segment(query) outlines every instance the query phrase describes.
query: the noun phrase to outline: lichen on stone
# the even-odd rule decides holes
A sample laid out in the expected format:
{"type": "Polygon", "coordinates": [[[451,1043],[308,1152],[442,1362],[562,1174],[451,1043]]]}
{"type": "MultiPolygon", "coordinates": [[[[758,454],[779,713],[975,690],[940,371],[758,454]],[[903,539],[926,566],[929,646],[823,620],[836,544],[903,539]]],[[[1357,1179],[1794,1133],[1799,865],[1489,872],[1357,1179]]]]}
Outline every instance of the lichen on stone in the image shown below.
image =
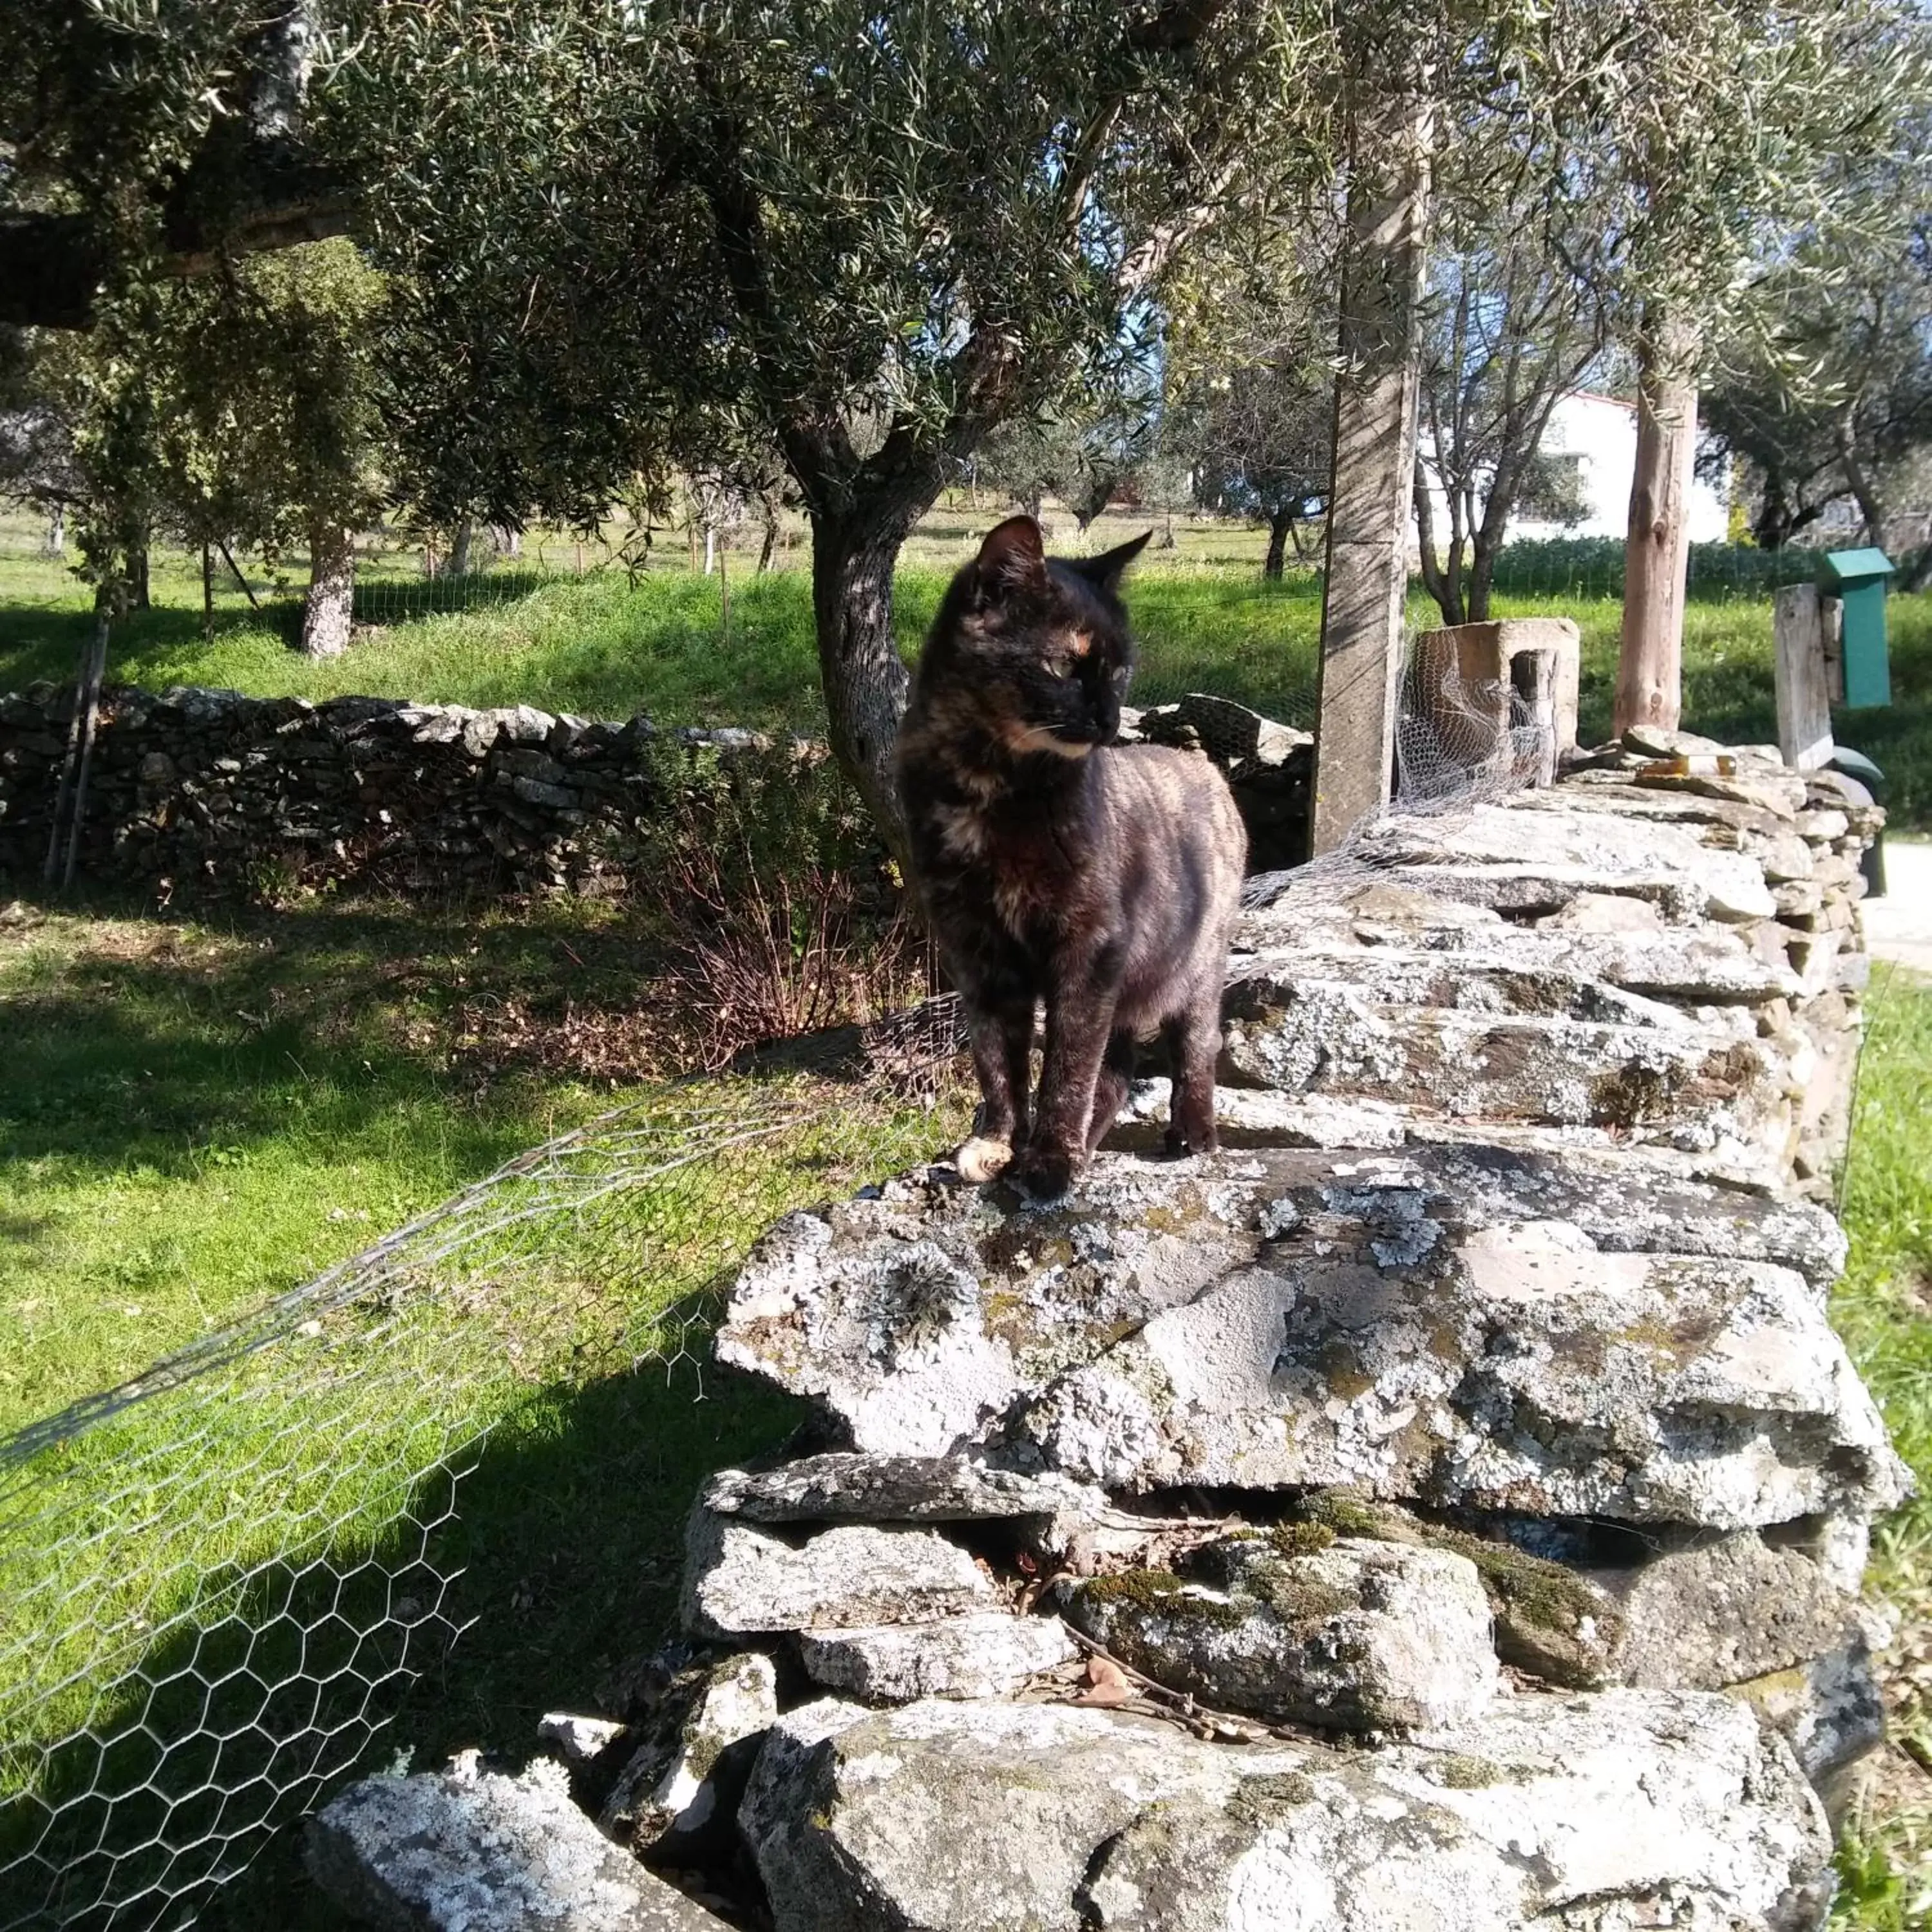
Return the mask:
{"type": "Polygon", "coordinates": [[[1302,1772],[1290,1772],[1246,1776],[1240,1780],[1226,1807],[1230,1814],[1241,1822],[1256,1827],[1266,1826],[1282,1810],[1314,1802],[1317,1795],[1312,1780],[1302,1772]]]}
{"type": "Polygon", "coordinates": [[[1468,1754],[1451,1753],[1436,1760],[1430,1768],[1436,1782],[1454,1790],[1477,1790],[1510,1780],[1511,1774],[1504,1767],[1490,1760],[1468,1754]]]}

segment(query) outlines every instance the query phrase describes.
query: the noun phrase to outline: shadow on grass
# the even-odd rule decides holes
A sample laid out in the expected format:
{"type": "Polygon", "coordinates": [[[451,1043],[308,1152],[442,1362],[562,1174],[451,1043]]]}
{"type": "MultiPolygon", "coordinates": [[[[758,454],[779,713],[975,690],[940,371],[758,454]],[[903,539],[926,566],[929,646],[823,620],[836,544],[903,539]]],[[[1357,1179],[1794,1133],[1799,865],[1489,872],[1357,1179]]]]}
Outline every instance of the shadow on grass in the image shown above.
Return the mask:
{"type": "Polygon", "coordinates": [[[674,1614],[683,1523],[698,1486],[711,1472],[776,1445],[797,1424],[796,1404],[682,1359],[650,1362],[570,1391],[534,1395],[452,1466],[424,1472],[404,1515],[374,1539],[359,1533],[255,1571],[213,1621],[182,1620],[119,1680],[83,1732],[64,1738],[14,1740],[9,1784],[27,1780],[34,1795],[0,1805],[0,1927],[127,1928],[194,1922],[232,1932],[337,1924],[300,1874],[300,1820],[351,1776],[406,1761],[425,1768],[470,1745],[526,1757],[544,1710],[591,1708],[598,1682],[661,1640],[674,1614]]]}
{"type": "Polygon", "coordinates": [[[281,910],[215,910],[204,928],[191,910],[161,912],[106,894],[78,905],[28,902],[29,914],[82,912],[133,924],[121,941],[60,952],[60,928],[50,923],[47,964],[16,963],[0,1010],[0,1156],[31,1160],[50,1156],[111,1168],[139,1161],[166,1175],[196,1170],[212,1149],[232,1154],[298,1130],[327,1138],[352,1139],[377,1115],[419,1104],[448,1111],[460,1166],[473,1172],[516,1150],[504,1136],[527,1132],[536,1097],[514,1092],[518,1041],[493,1052],[488,1028],[506,1013],[520,1027],[568,1010],[624,1010],[638,1004],[655,941],[647,921],[613,914],[592,926],[578,908],[533,907],[513,919],[460,904],[419,909],[398,902],[324,902],[281,910]]]}

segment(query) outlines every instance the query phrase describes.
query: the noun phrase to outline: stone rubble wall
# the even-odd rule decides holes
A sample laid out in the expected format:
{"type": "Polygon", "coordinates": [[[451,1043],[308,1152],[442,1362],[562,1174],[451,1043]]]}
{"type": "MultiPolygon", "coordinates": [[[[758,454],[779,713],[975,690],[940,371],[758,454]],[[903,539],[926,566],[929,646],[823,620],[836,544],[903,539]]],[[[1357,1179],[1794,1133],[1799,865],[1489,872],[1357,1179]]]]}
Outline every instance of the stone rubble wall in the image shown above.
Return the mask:
{"type": "Polygon", "coordinates": [[[1557,785],[1433,814],[1392,814],[1358,842],[1340,874],[1319,867],[1255,881],[1231,976],[1224,1077],[1230,1138],[1368,1146],[1459,1131],[1478,1120],[1519,1144],[1654,1149],[1756,1184],[1822,1193],[1845,1149],[1868,964],[1858,922],[1862,857],[1883,820],[1865,788],[1834,772],[1788,772],[1770,749],[1737,752],[1730,776],[1658,770],[1663,752],[1712,761],[1722,748],[1683,734],[1644,734],[1579,763],[1557,785]]]}
{"type": "MultiPolygon", "coordinates": [[[[555,716],[528,706],[483,710],[366,698],[254,699],[224,690],[176,687],[157,695],[118,686],[104,692],[88,788],[80,874],[222,896],[258,892],[268,879],[283,886],[367,887],[388,890],[614,891],[634,866],[680,754],[796,759],[821,754],[740,730],[658,732],[641,716],[622,724],[555,716]]],[[[40,878],[68,743],[72,691],[42,684],[0,699],[0,878],[19,887],[40,878]]]]}
{"type": "MultiPolygon", "coordinates": [[[[669,752],[771,761],[822,758],[822,748],[733,728],[659,732],[642,716],[622,724],[553,715],[527,705],[485,710],[364,698],[253,699],[225,689],[175,686],[158,694],[116,686],[102,694],[79,867],[83,876],[227,896],[256,895],[269,880],[284,886],[418,891],[614,892],[639,865],[644,830],[662,808],[669,752]]],[[[1130,716],[1129,735],[1208,752],[1228,776],[1249,830],[1252,870],[1287,866],[1305,856],[1312,738],[1228,702],[1198,695],[1130,716]]],[[[0,699],[0,881],[22,886],[41,876],[68,739],[73,691],[43,683],[0,699]]]]}
{"type": "MultiPolygon", "coordinates": [[[[1638,738],[1576,764],[1555,788],[1382,820],[1341,860],[1253,881],[1231,970],[1217,1155],[1156,1160],[1162,1084],[1144,1083],[1106,1150],[1058,1202],[967,1186],[945,1160],[776,1223],[734,1285],[715,1350],[719,1361],[803,1400],[812,1419],[788,1451],[707,1484],[687,1533],[681,1650],[644,1673],[575,1790],[608,1838],[730,1917],[789,1932],[1330,1932],[1811,1931],[1832,1900],[1830,1814],[1884,1728],[1860,1588],[1871,1525],[1911,1484],[1826,1313],[1844,1239],[1820,1196],[1843,1139],[1859,1014],[1858,858],[1880,820],[1858,788],[1744,751],[1721,775],[1656,766],[1696,742],[1638,738]]],[[[333,1892],[418,1924],[521,1924],[487,1882],[502,1824],[464,1838],[449,1822],[484,1802],[458,1772],[358,1785],[322,1814],[312,1868],[333,1892]]],[[[543,1766],[486,1792],[526,1838],[556,1808],[543,1766]]],[[[565,1872],[554,1917],[585,1894],[565,1872]]]]}

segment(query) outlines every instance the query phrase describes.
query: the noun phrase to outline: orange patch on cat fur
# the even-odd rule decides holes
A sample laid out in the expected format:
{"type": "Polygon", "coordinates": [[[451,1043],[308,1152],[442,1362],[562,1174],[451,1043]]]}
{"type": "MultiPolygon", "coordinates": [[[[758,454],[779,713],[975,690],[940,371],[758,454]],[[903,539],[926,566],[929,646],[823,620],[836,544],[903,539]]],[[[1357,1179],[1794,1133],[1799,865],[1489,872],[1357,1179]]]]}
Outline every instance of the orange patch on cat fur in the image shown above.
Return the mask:
{"type": "Polygon", "coordinates": [[[1045,727],[1030,726],[1022,718],[1010,716],[1001,719],[998,727],[998,736],[1009,748],[1018,753],[1047,752],[1071,760],[1086,757],[1094,748],[1090,742],[1065,741],[1045,727]]]}

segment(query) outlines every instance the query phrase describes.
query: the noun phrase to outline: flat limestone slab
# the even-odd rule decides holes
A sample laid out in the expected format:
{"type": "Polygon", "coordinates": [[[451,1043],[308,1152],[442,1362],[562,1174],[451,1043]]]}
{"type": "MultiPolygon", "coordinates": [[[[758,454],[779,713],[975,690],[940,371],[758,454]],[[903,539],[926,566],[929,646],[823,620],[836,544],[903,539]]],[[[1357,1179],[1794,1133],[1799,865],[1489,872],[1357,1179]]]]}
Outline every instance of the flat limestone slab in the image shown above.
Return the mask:
{"type": "Polygon", "coordinates": [[[1905,1480],[1871,1404],[1825,1322],[1820,1289],[1842,1252],[1828,1216],[1808,1204],[1665,1175],[1608,1155],[1568,1160],[1471,1144],[1377,1154],[1274,1148],[1175,1164],[1104,1155],[1067,1200],[1046,1208],[910,1176],[870,1199],[787,1216],[756,1247],[731,1296],[718,1356],[815,1401],[857,1448],[880,1455],[938,1456],[978,1447],[998,1462],[1131,1490],[1183,1484],[1355,1486],[1389,1498],[1735,1528],[1837,1508],[1863,1519],[1898,1499],[1905,1480]]]}
{"type": "Polygon", "coordinates": [[[1724,920],[1769,916],[1772,907],[1760,866],[1742,854],[1714,849],[1683,826],[1667,823],[1636,823],[1601,814],[1523,810],[1493,804],[1433,817],[1397,813],[1374,828],[1363,842],[1362,856],[1377,864],[1398,867],[1466,867],[1473,873],[1492,866],[1546,869],[1553,878],[1588,870],[1604,879],[1614,892],[1622,880],[1670,878],[1702,896],[1707,915],[1724,920]]]}
{"type": "Polygon", "coordinates": [[[1075,1658],[1078,1648],[1058,1617],[1018,1616],[1002,1610],[981,1612],[934,1623],[804,1633],[800,1643],[806,1672],[816,1682],[872,1702],[908,1702],[926,1697],[989,1698],[1012,1695],[1030,1678],[1075,1658]]]}
{"type": "Polygon", "coordinates": [[[1552,928],[1504,928],[1492,935],[1452,928],[1442,944],[1421,946],[1318,944],[1262,947],[1234,955],[1228,979],[1232,1000],[1291,997],[1305,983],[1346,983],[1378,1006],[1431,1006],[1468,1012],[1564,1018],[1678,1031],[1696,1024],[1690,1013],[1653,995],[1722,1004],[1766,1000],[1796,990],[1796,976],[1765,964],[1730,930],[1604,933],[1552,928]]]}
{"type": "Polygon", "coordinates": [[[996,1605],[994,1588],[964,1551],[934,1531],[856,1526],[826,1529],[796,1547],[748,1524],[715,1515],[701,1506],[694,1512],[687,1536],[682,1613],[686,1628],[707,1639],[883,1623],[921,1623],[996,1605]]]}
{"type": "Polygon", "coordinates": [[[1388,1205],[1352,1247],[1299,1230],[1183,1308],[1163,1312],[1105,1354],[1061,1376],[1028,1403],[1014,1431],[1048,1465],[1118,1487],[1343,1486],[1446,1506],[1730,1528],[1826,1512],[1870,1516],[1901,1500],[1907,1484],[1876,1412],[1802,1277],[1767,1264],[1602,1252],[1560,1222],[1490,1228],[1457,1240],[1420,1207],[1407,1214],[1388,1205]]]}
{"type": "Polygon", "coordinates": [[[775,1727],[748,1786],[740,1821],[772,1900],[778,1931],[1022,1932],[1088,1925],[1150,1932],[1408,1932],[1625,1931],[1638,1926],[1807,1928],[1820,1923],[1829,1894],[1829,1839],[1820,1808],[1784,1744],[1729,1699],[1702,1694],[1618,1691],[1591,1696],[1512,1698],[1460,1729],[1447,1747],[1334,1754],[1314,1747],[1219,1747],[1141,1718],[1064,1706],[924,1702],[856,1718],[814,1706],[775,1727]]]}
{"type": "Polygon", "coordinates": [[[772,1469],[754,1473],[728,1469],[712,1478],[702,1495],[704,1507],[718,1515],[740,1516],[752,1522],[933,1522],[1045,1518],[1105,1514],[1109,1505],[1103,1493],[1058,1476],[1030,1476],[962,1456],[869,1456],[853,1452],[832,1452],[792,1460],[772,1469]]]}
{"type": "MultiPolygon", "coordinates": [[[[1339,937],[1282,944],[1256,914],[1238,932],[1229,978],[1236,985],[1280,964],[1300,974],[1318,978],[1332,961],[1342,962],[1331,976],[1394,987],[1390,997],[1440,1004],[1476,1004],[1466,978],[1496,986],[1492,1010],[1574,1010],[1574,982],[1593,982],[1655,1000],[1706,1004],[1760,1002],[1797,993],[1801,982],[1789,967],[1762,958],[1733,928],[1642,927],[1621,919],[1619,930],[1600,929],[1609,920],[1586,922],[1580,914],[1568,922],[1537,926],[1460,925],[1424,927],[1409,944],[1349,942],[1339,937]]],[[[1570,908],[1648,907],[1642,899],[1586,896],[1570,901],[1570,908]]]]}
{"type": "Polygon", "coordinates": [[[1262,974],[1238,980],[1229,988],[1221,1066],[1226,1077],[1266,1089],[1423,1106],[1450,1118],[1613,1127],[1639,1132],[1689,1149],[1782,1142],[1789,1129],[1790,1068],[1744,1020],[1696,1028],[1672,1016],[1670,1024],[1595,1022],[1570,1017],[1381,1004],[1342,980],[1262,974]]]}

